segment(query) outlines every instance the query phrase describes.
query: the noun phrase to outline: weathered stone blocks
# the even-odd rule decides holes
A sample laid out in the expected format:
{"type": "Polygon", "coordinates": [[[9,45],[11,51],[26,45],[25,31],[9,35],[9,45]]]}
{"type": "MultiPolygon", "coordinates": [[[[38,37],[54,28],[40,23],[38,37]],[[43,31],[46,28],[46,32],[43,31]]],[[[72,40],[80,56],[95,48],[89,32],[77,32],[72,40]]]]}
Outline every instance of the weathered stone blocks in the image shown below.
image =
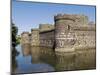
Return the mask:
{"type": "Polygon", "coordinates": [[[21,44],[30,44],[30,41],[29,32],[23,32],[21,35],[21,44]]]}
{"type": "MultiPolygon", "coordinates": [[[[57,71],[70,70],[87,69],[95,69],[96,65],[96,31],[95,24],[90,25],[90,23],[88,21],[88,17],[84,15],[79,15],[71,14],[73,15],[65,14],[59,14],[55,16],[54,17],[54,25],[48,24],[40,24],[39,29],[32,29],[30,34],[27,32],[23,32],[21,36],[21,43],[24,44],[31,44],[32,48],[31,50],[32,54],[32,62],[35,63],[40,61],[40,58],[49,63],[55,63],[52,60],[54,59],[56,61],[56,65],[52,64],[54,66],[57,68],[57,71]],[[52,48],[54,49],[52,50],[53,49],[48,50],[46,49],[47,47],[52,48]],[[44,57],[42,59],[41,56],[42,52],[44,57]],[[52,57],[56,56],[56,59],[52,57]],[[46,57],[50,57],[49,59],[46,57]],[[40,47],[35,47],[38,46],[40,47]],[[41,47],[43,48],[40,48],[41,47]]],[[[27,51],[28,53],[27,48],[24,53],[25,55],[27,51]]]]}
{"type": "Polygon", "coordinates": [[[31,38],[30,36],[31,40],[31,46],[39,46],[40,42],[39,37],[39,29],[32,29],[31,32],[31,38]]]}

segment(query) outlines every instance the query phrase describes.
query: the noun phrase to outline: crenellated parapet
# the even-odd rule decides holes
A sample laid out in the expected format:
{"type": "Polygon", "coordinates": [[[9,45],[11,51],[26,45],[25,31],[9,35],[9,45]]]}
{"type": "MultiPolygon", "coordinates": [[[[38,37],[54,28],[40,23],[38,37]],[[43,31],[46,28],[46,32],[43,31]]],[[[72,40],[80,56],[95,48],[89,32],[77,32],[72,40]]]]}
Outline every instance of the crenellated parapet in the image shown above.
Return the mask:
{"type": "Polygon", "coordinates": [[[77,25],[81,24],[82,25],[87,25],[88,23],[88,17],[84,15],[79,15],[73,14],[69,15],[71,14],[59,14],[55,16],[54,17],[55,21],[62,20],[68,20],[73,22],[75,26],[75,23],[77,25]]]}

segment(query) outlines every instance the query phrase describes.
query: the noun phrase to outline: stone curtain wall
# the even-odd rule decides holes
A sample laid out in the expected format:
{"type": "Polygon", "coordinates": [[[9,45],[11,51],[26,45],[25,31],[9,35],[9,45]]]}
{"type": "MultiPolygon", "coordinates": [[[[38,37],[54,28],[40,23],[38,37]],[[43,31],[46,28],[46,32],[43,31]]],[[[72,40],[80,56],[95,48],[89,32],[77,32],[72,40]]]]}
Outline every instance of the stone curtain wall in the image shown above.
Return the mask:
{"type": "Polygon", "coordinates": [[[54,32],[55,34],[54,30],[55,32],[54,27],[55,29],[54,25],[46,24],[40,24],[39,26],[40,34],[39,32],[40,38],[40,46],[44,47],[48,47],[53,48],[54,44],[54,32]]]}
{"type": "Polygon", "coordinates": [[[30,41],[31,45],[32,46],[39,46],[40,44],[39,33],[39,29],[32,29],[31,32],[31,38],[30,36],[31,42],[30,41]]]}
{"type": "Polygon", "coordinates": [[[95,36],[95,30],[82,30],[84,31],[80,30],[75,30],[74,33],[75,31],[76,38],[76,42],[74,46],[89,46],[93,47],[94,46],[95,48],[95,41],[96,43],[95,36]]]}
{"type": "Polygon", "coordinates": [[[54,36],[55,30],[54,29],[54,25],[46,24],[40,24],[39,29],[32,29],[31,32],[30,36],[28,32],[23,32],[21,35],[21,44],[30,44],[32,46],[40,46],[53,48],[54,44],[54,36]]]}
{"type": "Polygon", "coordinates": [[[70,49],[68,50],[72,49],[77,46],[92,46],[90,47],[94,46],[95,48],[95,25],[88,25],[89,21],[88,23],[88,18],[86,16],[82,15],[67,15],[65,14],[63,15],[60,14],[54,17],[55,21],[55,36],[56,46],[56,50],[59,50],[65,48],[70,49]]]}
{"type": "Polygon", "coordinates": [[[30,37],[28,32],[23,32],[21,38],[22,36],[21,40],[23,44],[28,43],[30,43],[32,47],[33,46],[39,46],[52,47],[50,48],[54,47],[56,51],[57,50],[61,50],[59,49],[63,50],[67,48],[66,52],[67,50],[68,52],[68,48],[71,52],[71,49],[73,52],[73,48],[82,46],[92,46],[90,47],[94,46],[95,48],[95,41],[96,43],[95,36],[95,25],[87,25],[89,24],[88,19],[88,17],[83,15],[70,15],[66,14],[62,15],[63,14],[59,14],[55,16],[54,17],[55,25],[45,24],[40,24],[39,29],[33,29],[32,28],[31,33],[30,37]]]}
{"type": "MultiPolygon", "coordinates": [[[[65,70],[69,70],[86,69],[92,69],[96,68],[96,29],[94,24],[90,24],[88,20],[88,17],[83,15],[77,15],[59,14],[55,16],[54,17],[54,25],[46,24],[40,24],[39,29],[32,29],[30,36],[28,32],[23,32],[21,36],[21,43],[24,44],[31,44],[32,47],[37,46],[42,47],[48,47],[53,48],[55,53],[57,57],[56,59],[57,61],[56,67],[59,68],[58,71],[65,70]]],[[[37,47],[38,48],[33,50],[34,55],[36,52],[37,54],[40,52],[36,51],[39,48],[37,47]]],[[[37,55],[34,59],[36,60],[38,57],[37,55]]],[[[33,62],[35,61],[33,60],[32,60],[33,62]]]]}
{"type": "Polygon", "coordinates": [[[53,30],[55,28],[54,25],[48,24],[39,24],[39,31],[42,32],[53,30]]]}
{"type": "Polygon", "coordinates": [[[40,46],[44,47],[48,47],[53,48],[54,44],[54,30],[49,30],[51,31],[41,32],[40,33],[40,46]]]}

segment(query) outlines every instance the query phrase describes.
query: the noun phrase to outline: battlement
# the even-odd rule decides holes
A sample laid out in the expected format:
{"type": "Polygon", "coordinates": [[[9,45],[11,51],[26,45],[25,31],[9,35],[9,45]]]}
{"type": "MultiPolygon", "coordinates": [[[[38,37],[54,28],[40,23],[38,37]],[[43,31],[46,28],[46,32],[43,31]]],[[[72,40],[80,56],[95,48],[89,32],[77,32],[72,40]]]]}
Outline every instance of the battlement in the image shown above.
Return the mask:
{"type": "Polygon", "coordinates": [[[62,19],[60,20],[65,19],[73,20],[74,21],[76,19],[82,19],[83,18],[84,19],[89,18],[87,16],[83,15],[71,14],[58,14],[55,16],[54,17],[55,20],[59,20],[62,19]]]}
{"type": "Polygon", "coordinates": [[[88,24],[88,17],[84,15],[70,14],[72,15],[68,14],[56,14],[58,15],[54,16],[54,20],[56,21],[61,20],[70,20],[74,22],[76,24],[80,24],[78,23],[83,24],[88,24]]]}

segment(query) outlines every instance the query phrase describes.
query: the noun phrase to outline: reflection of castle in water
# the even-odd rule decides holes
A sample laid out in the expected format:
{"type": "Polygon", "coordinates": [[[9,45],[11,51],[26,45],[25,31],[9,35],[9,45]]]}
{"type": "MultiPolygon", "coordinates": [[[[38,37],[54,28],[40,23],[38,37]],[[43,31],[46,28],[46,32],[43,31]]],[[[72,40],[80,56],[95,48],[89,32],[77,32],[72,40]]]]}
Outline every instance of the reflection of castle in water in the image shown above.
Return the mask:
{"type": "MultiPolygon", "coordinates": [[[[81,53],[80,51],[77,52],[76,50],[76,53],[74,52],[62,53],[64,52],[60,53],[55,53],[52,48],[42,47],[34,47],[34,46],[30,48],[28,47],[27,49],[31,51],[29,54],[24,55],[24,56],[31,55],[32,59],[31,57],[31,63],[33,64],[46,63],[52,66],[55,70],[56,71],[70,70],[85,69],[91,69],[95,68],[95,62],[94,64],[95,60],[95,56],[93,55],[90,59],[90,56],[85,56],[90,53],[86,53],[87,51],[86,52],[87,48],[84,52],[85,53],[81,53]],[[81,59],[82,57],[82,61],[81,59]],[[82,54],[84,55],[81,55],[82,54]]],[[[26,45],[22,47],[26,47],[24,49],[27,47],[26,45]]],[[[91,54],[93,53],[91,52],[90,52],[91,54]]],[[[26,50],[22,50],[25,51],[26,51],[26,50]]]]}
{"type": "Polygon", "coordinates": [[[47,61],[46,56],[47,57],[56,56],[56,60],[55,61],[56,65],[56,69],[61,70],[68,70],[85,69],[91,69],[95,68],[96,64],[95,58],[96,60],[95,53],[95,41],[96,43],[95,36],[95,24],[89,25],[88,18],[87,16],[81,15],[68,15],[66,14],[62,15],[60,14],[54,17],[55,25],[41,24],[40,23],[39,29],[32,29],[30,35],[29,32],[23,32],[21,36],[21,45],[30,44],[31,47],[33,47],[33,49],[28,49],[33,53],[32,57],[34,60],[32,59],[32,62],[39,61],[36,59],[42,60],[40,59],[45,60],[45,58],[48,63],[55,59],[51,59],[49,58],[47,61]],[[43,51],[43,55],[42,56],[44,56],[42,59],[41,55],[43,51]],[[47,49],[42,49],[44,48],[49,48],[47,49]],[[49,56],[50,52],[52,54],[49,56]],[[52,60],[50,61],[49,62],[48,60],[52,60]]]}

